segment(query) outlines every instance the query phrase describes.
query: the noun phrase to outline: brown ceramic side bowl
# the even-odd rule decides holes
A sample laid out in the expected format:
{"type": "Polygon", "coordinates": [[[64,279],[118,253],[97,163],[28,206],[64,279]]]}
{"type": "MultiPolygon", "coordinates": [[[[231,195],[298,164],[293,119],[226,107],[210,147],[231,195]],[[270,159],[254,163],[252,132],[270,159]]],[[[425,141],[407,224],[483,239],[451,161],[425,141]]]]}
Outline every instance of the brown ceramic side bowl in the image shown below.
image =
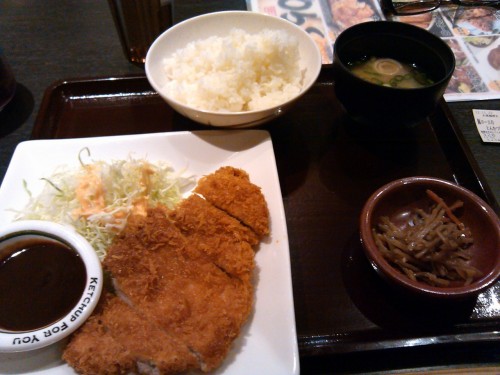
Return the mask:
{"type": "Polygon", "coordinates": [[[500,220],[492,208],[476,195],[467,189],[448,181],[431,177],[410,177],[391,182],[383,186],[371,195],[363,207],[360,219],[360,236],[367,257],[374,269],[383,277],[392,284],[409,291],[422,295],[443,298],[466,298],[475,296],[495,282],[500,275],[500,220]],[[403,226],[409,213],[414,211],[416,207],[425,208],[431,202],[426,193],[427,188],[431,190],[443,199],[447,204],[451,204],[457,200],[462,200],[465,205],[456,212],[457,216],[471,231],[475,243],[469,247],[472,257],[469,263],[482,272],[482,276],[467,286],[453,285],[442,287],[431,286],[423,282],[413,281],[386,261],[378,249],[373,238],[372,230],[378,223],[382,216],[387,216],[398,227],[403,226]]]}

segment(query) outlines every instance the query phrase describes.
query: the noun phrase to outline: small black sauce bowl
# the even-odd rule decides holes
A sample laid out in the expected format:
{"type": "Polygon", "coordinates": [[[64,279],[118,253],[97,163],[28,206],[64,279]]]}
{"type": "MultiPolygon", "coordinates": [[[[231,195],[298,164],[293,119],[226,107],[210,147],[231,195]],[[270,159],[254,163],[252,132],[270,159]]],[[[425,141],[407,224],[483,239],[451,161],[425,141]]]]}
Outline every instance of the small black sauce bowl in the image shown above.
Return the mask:
{"type": "Polygon", "coordinates": [[[391,21],[374,21],[357,24],[345,30],[339,35],[334,44],[334,58],[332,68],[334,72],[334,86],[337,98],[351,117],[361,123],[386,127],[410,126],[422,121],[434,110],[442,97],[455,68],[455,58],[453,52],[445,42],[428,31],[412,25],[391,21]],[[390,87],[374,84],[357,77],[350,71],[349,64],[368,57],[391,58],[403,63],[417,66],[433,80],[433,84],[422,88],[408,89],[390,87]]]}

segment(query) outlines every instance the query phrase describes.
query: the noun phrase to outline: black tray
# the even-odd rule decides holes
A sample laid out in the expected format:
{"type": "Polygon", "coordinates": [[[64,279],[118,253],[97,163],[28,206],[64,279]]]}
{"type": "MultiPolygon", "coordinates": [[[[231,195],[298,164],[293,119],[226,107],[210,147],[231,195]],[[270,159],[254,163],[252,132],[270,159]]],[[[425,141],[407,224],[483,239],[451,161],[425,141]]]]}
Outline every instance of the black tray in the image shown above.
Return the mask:
{"type": "MultiPolygon", "coordinates": [[[[499,207],[473,159],[444,101],[427,120],[410,129],[386,133],[354,123],[345,114],[334,95],[332,71],[324,69],[318,81],[290,112],[262,127],[271,133],[276,156],[288,227],[291,257],[297,331],[302,364],[309,358],[376,351],[380,353],[412,347],[433,348],[462,344],[500,342],[499,282],[473,300],[439,303],[427,300],[419,301],[394,291],[377,276],[364,257],[358,236],[358,216],[364,202],[375,189],[392,180],[403,177],[419,175],[435,176],[453,181],[473,191],[499,212],[499,207]]],[[[143,76],[67,80],[56,83],[46,91],[32,134],[32,139],[79,137],[206,129],[176,113],[155,93],[143,76]]]]}

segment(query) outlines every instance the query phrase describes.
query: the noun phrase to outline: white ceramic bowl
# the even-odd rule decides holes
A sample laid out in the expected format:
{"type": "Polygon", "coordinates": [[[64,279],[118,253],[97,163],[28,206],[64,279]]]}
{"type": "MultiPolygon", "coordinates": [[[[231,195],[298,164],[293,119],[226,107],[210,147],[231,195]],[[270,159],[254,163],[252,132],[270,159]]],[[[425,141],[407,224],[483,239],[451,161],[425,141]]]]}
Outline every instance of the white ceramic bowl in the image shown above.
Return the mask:
{"type": "Polygon", "coordinates": [[[301,96],[313,85],[317,78],[321,69],[321,54],[313,39],[303,30],[289,21],[276,17],[248,11],[227,11],[207,14],[189,19],[172,27],[158,37],[149,49],[146,58],[145,67],[146,75],[151,85],[173,109],[185,116],[197,122],[207,125],[223,127],[249,127],[258,125],[271,120],[282,114],[301,96]],[[161,90],[167,79],[163,71],[163,59],[170,56],[179,49],[183,48],[190,42],[214,36],[222,37],[228,35],[229,31],[235,28],[241,29],[249,33],[257,33],[264,29],[282,30],[297,38],[299,44],[300,60],[301,69],[306,69],[302,90],[297,96],[279,105],[269,108],[260,110],[236,112],[212,112],[191,107],[181,103],[164,94],[161,90]]]}
{"type": "MultiPolygon", "coordinates": [[[[19,352],[37,349],[50,345],[66,337],[82,325],[91,314],[98,302],[103,287],[103,275],[101,263],[92,246],[72,228],[51,222],[34,220],[25,220],[11,223],[0,229],[0,260],[4,262],[15,247],[19,248],[16,244],[23,243],[22,248],[32,241],[39,243],[41,241],[65,245],[76,252],[83,264],[85,270],[80,278],[79,289],[73,299],[77,301],[69,311],[57,319],[41,327],[33,327],[29,329],[10,329],[0,327],[0,352],[19,352]]],[[[33,264],[30,268],[30,274],[44,268],[33,264]]],[[[57,280],[56,276],[50,276],[51,279],[57,280]]],[[[0,272],[6,271],[2,266],[0,272]]],[[[9,287],[7,285],[2,285],[1,288],[9,287]]],[[[45,274],[51,272],[44,269],[45,274]]],[[[53,280],[50,285],[57,284],[53,280]]],[[[69,288],[67,293],[72,293],[69,288]]],[[[55,302],[51,299],[50,304],[55,302]]]]}

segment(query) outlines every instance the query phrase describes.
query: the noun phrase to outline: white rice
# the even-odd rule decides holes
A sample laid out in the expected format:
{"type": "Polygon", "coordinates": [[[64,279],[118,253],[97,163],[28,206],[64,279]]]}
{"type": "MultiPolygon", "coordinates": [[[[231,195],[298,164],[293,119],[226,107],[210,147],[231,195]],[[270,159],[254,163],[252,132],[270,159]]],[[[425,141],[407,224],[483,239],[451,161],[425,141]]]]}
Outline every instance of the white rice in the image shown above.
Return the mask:
{"type": "Polygon", "coordinates": [[[302,90],[304,72],[300,68],[299,62],[300,56],[297,39],[288,35],[282,31],[265,29],[256,34],[250,34],[240,29],[235,28],[225,37],[212,36],[206,39],[191,42],[184,48],[178,50],[170,57],[164,59],[164,71],[168,79],[166,85],[162,88],[163,92],[179,102],[199,109],[220,112],[248,111],[268,108],[282,103],[292,98],[302,90]]]}

